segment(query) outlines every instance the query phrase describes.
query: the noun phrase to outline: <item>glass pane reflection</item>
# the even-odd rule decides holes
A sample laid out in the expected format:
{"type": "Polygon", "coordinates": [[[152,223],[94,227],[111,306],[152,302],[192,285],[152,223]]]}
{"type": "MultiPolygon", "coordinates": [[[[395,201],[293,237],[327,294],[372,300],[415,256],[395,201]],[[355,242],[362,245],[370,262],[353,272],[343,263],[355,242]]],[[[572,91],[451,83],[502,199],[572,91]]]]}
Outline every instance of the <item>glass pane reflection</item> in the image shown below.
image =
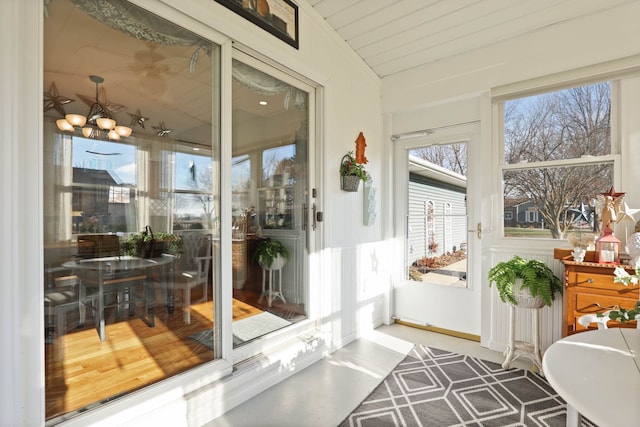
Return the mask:
{"type": "Polygon", "coordinates": [[[219,92],[219,48],[198,36],[124,1],[101,2],[99,8],[85,8],[90,2],[59,0],[48,5],[49,12],[44,24],[44,77],[45,97],[44,120],[44,286],[46,382],[46,416],[49,424],[220,357],[220,345],[213,340],[213,330],[222,327],[214,318],[214,305],[219,304],[219,227],[220,197],[218,116],[219,92]],[[104,132],[95,132],[87,139],[80,127],[60,129],[55,122],[70,113],[86,116],[96,98],[101,108],[93,109],[134,130],[131,135],[113,139],[104,132]],[[127,21],[147,28],[145,41],[131,36],[127,21]],[[97,92],[88,76],[98,74],[105,80],[97,92]]]}

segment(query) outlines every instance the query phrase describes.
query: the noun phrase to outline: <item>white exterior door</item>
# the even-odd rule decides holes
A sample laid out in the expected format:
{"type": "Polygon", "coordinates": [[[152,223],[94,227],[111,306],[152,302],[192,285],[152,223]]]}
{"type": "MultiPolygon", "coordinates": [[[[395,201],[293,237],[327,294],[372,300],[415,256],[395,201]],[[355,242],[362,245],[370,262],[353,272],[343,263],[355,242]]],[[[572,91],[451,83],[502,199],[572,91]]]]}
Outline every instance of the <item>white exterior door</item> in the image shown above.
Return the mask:
{"type": "Polygon", "coordinates": [[[433,130],[431,134],[417,138],[397,138],[394,147],[396,205],[395,210],[396,239],[403,243],[404,255],[402,278],[394,283],[392,312],[395,319],[406,322],[469,335],[480,336],[481,288],[480,249],[479,216],[473,206],[480,206],[474,198],[478,192],[473,177],[479,167],[473,165],[480,139],[480,123],[474,123],[433,130]],[[465,166],[461,170],[450,165],[451,160],[425,155],[429,160],[415,158],[424,149],[438,152],[451,150],[463,153],[465,166]],[[424,211],[416,206],[434,206],[424,211]]]}

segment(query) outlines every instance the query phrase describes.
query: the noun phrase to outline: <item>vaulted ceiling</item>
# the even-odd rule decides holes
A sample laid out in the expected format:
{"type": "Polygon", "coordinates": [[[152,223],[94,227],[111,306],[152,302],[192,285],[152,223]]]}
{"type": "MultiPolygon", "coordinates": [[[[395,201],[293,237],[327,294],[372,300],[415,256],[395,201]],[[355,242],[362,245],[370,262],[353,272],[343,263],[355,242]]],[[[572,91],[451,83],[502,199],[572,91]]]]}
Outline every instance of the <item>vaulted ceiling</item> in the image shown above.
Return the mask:
{"type": "Polygon", "coordinates": [[[307,0],[314,8],[379,76],[383,78],[414,68],[430,64],[544,29],[559,24],[597,14],[622,4],[629,3],[637,0],[412,0],[307,0]]]}

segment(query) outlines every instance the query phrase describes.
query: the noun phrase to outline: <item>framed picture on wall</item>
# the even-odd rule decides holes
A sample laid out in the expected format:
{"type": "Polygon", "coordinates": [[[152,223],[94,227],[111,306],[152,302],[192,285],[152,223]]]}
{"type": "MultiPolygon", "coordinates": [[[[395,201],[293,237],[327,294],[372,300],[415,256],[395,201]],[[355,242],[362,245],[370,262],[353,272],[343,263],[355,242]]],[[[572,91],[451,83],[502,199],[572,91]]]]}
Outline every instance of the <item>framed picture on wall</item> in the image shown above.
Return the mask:
{"type": "Polygon", "coordinates": [[[298,6],[294,4],[291,0],[213,0],[224,6],[267,31],[297,49],[299,48],[298,11],[298,6]]]}

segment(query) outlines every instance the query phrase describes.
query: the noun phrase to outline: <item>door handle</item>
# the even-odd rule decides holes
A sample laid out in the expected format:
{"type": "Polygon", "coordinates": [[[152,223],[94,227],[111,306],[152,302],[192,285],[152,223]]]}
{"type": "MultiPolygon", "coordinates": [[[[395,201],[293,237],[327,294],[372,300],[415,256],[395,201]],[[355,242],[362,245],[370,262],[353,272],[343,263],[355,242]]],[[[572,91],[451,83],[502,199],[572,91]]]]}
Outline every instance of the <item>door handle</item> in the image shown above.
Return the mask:
{"type": "Polygon", "coordinates": [[[317,208],[315,203],[313,203],[312,206],[312,217],[313,215],[312,222],[312,230],[315,231],[317,226],[317,217],[316,219],[317,208]]]}
{"type": "Polygon", "coordinates": [[[302,230],[307,230],[307,221],[308,223],[307,215],[307,205],[308,204],[304,203],[302,205],[303,214],[302,225],[302,230]]]}
{"type": "Polygon", "coordinates": [[[476,233],[479,240],[482,236],[482,226],[480,222],[477,224],[477,228],[474,230],[468,230],[468,232],[472,233],[476,233]]]}

